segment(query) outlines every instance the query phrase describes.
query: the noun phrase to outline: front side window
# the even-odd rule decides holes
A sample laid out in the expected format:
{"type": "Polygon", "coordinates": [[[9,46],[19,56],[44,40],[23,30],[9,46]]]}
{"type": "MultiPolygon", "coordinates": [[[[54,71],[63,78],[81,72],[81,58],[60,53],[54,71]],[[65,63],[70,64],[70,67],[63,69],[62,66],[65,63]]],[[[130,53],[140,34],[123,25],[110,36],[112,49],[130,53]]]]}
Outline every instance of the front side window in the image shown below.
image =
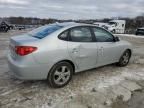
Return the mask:
{"type": "Polygon", "coordinates": [[[113,34],[111,34],[105,30],[101,28],[93,28],[94,33],[96,37],[97,42],[113,42],[114,41],[114,37],[111,35],[113,34]]]}
{"type": "Polygon", "coordinates": [[[90,29],[87,27],[75,27],[77,28],[72,28],[70,32],[71,40],[71,41],[76,42],[92,42],[92,37],[90,29]]]}

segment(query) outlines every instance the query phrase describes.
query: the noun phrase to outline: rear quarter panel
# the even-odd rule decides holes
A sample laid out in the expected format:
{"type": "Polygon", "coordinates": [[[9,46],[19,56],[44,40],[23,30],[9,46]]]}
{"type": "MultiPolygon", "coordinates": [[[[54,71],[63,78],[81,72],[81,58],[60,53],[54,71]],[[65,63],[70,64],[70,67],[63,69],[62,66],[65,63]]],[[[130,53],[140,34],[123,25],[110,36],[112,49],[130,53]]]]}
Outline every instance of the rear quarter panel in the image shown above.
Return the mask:
{"type": "Polygon", "coordinates": [[[58,62],[64,60],[71,60],[71,58],[69,56],[67,48],[67,41],[59,40],[58,38],[58,34],[52,34],[51,36],[46,38],[42,40],[38,43],[38,51],[33,54],[33,56],[36,62],[40,64],[46,64],[50,66],[50,67],[57,63],[58,62]],[[52,36],[53,35],[55,36],[52,36]]]}

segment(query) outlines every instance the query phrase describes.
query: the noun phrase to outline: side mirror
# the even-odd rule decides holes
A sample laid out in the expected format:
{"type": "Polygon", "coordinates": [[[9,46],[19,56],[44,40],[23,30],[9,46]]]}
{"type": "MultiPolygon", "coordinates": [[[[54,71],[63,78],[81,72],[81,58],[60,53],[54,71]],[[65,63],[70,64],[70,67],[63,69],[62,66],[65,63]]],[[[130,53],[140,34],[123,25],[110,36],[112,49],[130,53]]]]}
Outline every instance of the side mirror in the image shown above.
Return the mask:
{"type": "Polygon", "coordinates": [[[116,42],[120,41],[119,37],[115,37],[115,42],[116,42]]]}

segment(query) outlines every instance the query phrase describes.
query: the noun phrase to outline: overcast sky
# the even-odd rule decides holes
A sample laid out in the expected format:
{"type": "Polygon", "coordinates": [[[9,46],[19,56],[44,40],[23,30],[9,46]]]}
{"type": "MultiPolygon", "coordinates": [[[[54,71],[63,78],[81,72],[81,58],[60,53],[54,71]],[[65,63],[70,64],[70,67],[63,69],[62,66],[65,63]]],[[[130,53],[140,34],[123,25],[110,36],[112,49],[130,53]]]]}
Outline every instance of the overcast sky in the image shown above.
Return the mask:
{"type": "Polygon", "coordinates": [[[144,13],[144,0],[0,0],[0,17],[7,16],[17,16],[32,17],[49,18],[68,19],[96,19],[114,17],[119,17],[117,16],[124,17],[134,17],[143,13],[144,13]]]}

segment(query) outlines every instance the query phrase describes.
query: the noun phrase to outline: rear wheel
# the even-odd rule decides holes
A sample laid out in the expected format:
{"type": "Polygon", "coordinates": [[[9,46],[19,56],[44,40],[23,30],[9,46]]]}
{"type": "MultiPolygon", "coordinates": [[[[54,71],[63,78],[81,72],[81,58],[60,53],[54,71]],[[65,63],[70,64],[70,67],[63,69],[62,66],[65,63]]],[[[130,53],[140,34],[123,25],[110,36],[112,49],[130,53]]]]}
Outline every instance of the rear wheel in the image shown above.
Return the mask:
{"type": "Polygon", "coordinates": [[[70,63],[66,62],[60,62],[58,63],[52,67],[52,68],[49,73],[48,78],[48,83],[49,83],[51,87],[58,88],[62,87],[68,84],[69,82],[72,78],[73,72],[73,68],[70,63]]]}
{"type": "Polygon", "coordinates": [[[129,62],[131,56],[131,52],[128,50],[126,50],[121,57],[118,63],[118,66],[126,66],[129,62]]]}

